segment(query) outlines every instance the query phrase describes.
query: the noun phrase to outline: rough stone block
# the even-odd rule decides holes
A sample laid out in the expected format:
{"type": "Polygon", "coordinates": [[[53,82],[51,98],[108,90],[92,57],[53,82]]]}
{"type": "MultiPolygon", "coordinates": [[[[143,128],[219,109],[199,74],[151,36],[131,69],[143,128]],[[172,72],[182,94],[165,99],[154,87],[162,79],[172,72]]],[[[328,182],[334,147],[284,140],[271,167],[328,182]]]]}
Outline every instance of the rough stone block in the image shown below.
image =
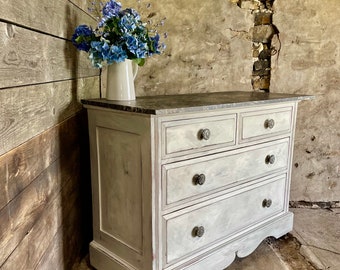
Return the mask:
{"type": "Polygon", "coordinates": [[[270,12],[257,12],[256,14],[255,12],[255,16],[254,23],[256,25],[268,25],[272,23],[272,13],[270,12]]]}
{"type": "Polygon", "coordinates": [[[263,50],[259,53],[258,58],[262,60],[266,59],[270,59],[271,57],[271,50],[269,49],[265,49],[263,50]]]}
{"type": "Polygon", "coordinates": [[[270,78],[269,76],[267,77],[255,77],[252,81],[254,91],[255,90],[268,90],[270,86],[270,78]]]}
{"type": "Polygon", "coordinates": [[[274,35],[277,33],[276,28],[271,25],[256,25],[255,27],[254,25],[253,36],[253,42],[256,42],[269,43],[274,35]]]}
{"type": "Polygon", "coordinates": [[[254,70],[258,71],[261,70],[267,69],[270,68],[270,61],[266,60],[259,60],[255,62],[254,63],[254,70]]]}
{"type": "Polygon", "coordinates": [[[260,8],[260,3],[256,0],[242,0],[239,2],[239,6],[244,9],[257,10],[260,8]]]}

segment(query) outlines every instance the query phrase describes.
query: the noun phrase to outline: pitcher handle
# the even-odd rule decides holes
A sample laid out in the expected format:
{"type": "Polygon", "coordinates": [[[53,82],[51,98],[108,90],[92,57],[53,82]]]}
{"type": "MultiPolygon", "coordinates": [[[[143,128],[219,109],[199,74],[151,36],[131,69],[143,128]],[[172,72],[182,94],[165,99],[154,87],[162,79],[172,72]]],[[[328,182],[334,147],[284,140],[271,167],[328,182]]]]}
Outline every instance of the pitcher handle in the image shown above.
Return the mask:
{"type": "Polygon", "coordinates": [[[138,69],[138,64],[136,64],[136,63],[132,61],[132,67],[133,79],[135,79],[137,75],[138,69]]]}

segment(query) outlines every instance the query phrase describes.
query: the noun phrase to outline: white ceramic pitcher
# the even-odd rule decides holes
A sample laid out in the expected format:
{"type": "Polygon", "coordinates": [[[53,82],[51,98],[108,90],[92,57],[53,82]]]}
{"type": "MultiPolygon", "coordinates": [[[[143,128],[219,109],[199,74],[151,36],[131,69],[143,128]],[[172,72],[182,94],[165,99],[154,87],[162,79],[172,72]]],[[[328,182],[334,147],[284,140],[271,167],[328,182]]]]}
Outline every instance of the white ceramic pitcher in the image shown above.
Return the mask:
{"type": "Polygon", "coordinates": [[[127,59],[124,62],[116,63],[107,66],[107,74],[106,97],[107,100],[135,100],[136,97],[135,94],[134,80],[137,74],[138,69],[138,65],[131,60],[127,59]]]}

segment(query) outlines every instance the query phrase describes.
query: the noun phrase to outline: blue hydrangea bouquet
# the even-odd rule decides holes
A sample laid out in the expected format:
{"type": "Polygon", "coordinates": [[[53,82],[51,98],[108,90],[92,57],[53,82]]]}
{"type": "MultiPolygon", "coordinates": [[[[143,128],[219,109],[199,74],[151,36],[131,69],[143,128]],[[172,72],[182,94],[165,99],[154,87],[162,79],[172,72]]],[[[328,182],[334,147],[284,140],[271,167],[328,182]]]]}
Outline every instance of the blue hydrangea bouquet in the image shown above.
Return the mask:
{"type": "Polygon", "coordinates": [[[72,37],[72,41],[76,48],[89,53],[89,58],[93,66],[97,68],[101,68],[105,64],[109,65],[115,62],[117,63],[125,61],[125,59],[131,59],[140,66],[144,65],[146,58],[155,54],[159,54],[164,50],[165,45],[160,43],[160,37],[157,31],[148,31],[147,24],[142,22],[140,16],[136,10],[130,8],[122,9],[121,3],[115,0],[111,0],[102,5],[101,12],[97,28],[93,30],[90,26],[84,25],[80,25],[76,28],[72,37]]]}

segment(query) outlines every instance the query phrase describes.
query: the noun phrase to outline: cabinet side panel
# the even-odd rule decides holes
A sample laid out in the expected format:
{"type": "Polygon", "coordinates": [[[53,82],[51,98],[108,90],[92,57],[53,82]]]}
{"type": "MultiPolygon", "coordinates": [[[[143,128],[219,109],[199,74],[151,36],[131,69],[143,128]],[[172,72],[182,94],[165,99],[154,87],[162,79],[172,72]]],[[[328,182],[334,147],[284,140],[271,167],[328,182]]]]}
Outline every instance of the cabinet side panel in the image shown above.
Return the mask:
{"type": "Polygon", "coordinates": [[[97,144],[99,172],[99,199],[100,221],[100,230],[106,233],[113,238],[125,245],[133,249],[140,254],[142,254],[142,237],[143,233],[142,216],[142,185],[141,150],[140,148],[141,142],[139,134],[133,134],[112,129],[97,127],[97,144]]]}
{"type": "Polygon", "coordinates": [[[97,269],[116,269],[109,266],[102,268],[101,260],[111,260],[112,266],[118,262],[130,269],[140,269],[151,270],[153,257],[152,250],[152,202],[151,189],[152,175],[151,164],[152,160],[151,153],[151,117],[102,109],[89,108],[89,129],[91,152],[91,170],[93,205],[93,239],[90,250],[91,258],[96,258],[90,262],[97,269]]]}

